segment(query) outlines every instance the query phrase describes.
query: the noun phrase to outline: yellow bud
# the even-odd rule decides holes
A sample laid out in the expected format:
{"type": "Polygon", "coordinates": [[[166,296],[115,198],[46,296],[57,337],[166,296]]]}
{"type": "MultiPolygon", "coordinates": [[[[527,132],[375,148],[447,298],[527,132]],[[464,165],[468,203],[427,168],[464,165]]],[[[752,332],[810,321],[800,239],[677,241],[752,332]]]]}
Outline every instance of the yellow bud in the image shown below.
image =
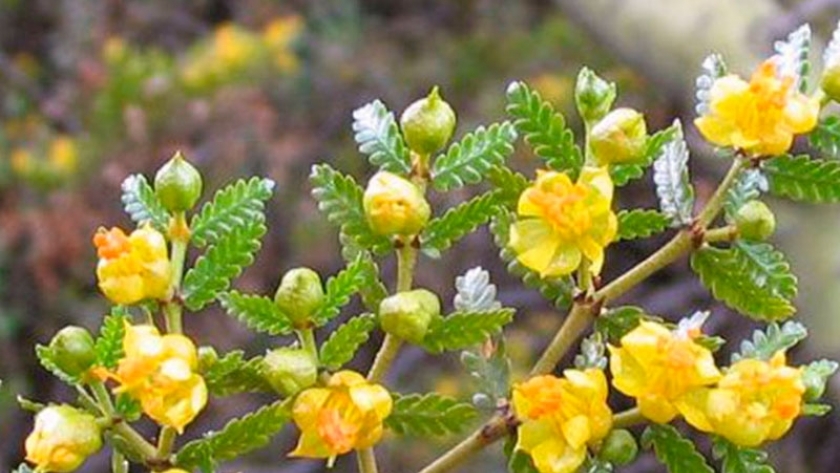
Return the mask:
{"type": "Polygon", "coordinates": [[[390,236],[401,235],[413,235],[419,233],[430,219],[431,209],[422,192],[411,182],[395,174],[385,171],[381,171],[372,177],[364,194],[363,203],[366,218],[372,230],[378,234],[390,236]]]}
{"type": "Polygon", "coordinates": [[[609,113],[592,128],[590,135],[590,147],[598,165],[631,163],[642,158],[644,153],[647,137],[647,130],[643,115],[633,109],[625,108],[619,108],[609,113]]]}
{"type": "Polygon", "coordinates": [[[36,415],[34,430],[25,440],[26,460],[36,465],[36,471],[64,473],[75,470],[85,461],[87,457],[97,452],[102,446],[100,429],[93,416],[67,405],[52,405],[42,410],[36,415]]]}
{"type": "Polygon", "coordinates": [[[820,86],[827,96],[836,102],[840,102],[840,63],[827,67],[824,71],[821,78],[820,86]]]}

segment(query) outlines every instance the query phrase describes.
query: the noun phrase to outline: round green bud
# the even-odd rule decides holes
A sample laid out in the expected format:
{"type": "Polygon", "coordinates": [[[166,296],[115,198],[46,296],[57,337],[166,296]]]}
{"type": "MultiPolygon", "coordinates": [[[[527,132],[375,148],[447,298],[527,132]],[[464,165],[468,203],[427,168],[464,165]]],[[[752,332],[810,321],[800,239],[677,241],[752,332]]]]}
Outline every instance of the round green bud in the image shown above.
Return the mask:
{"type": "Polygon", "coordinates": [[[840,63],[832,65],[827,65],[822,75],[820,85],[824,93],[832,100],[836,102],[840,102],[840,63]]]}
{"type": "Polygon", "coordinates": [[[262,361],[263,375],[272,387],[280,394],[286,396],[291,396],[315,384],[318,375],[316,363],[312,356],[304,350],[293,348],[279,348],[268,352],[262,361]]]}
{"type": "Polygon", "coordinates": [[[610,112],[593,127],[590,133],[590,148],[598,165],[619,164],[632,163],[641,159],[644,155],[647,139],[647,130],[644,116],[635,110],[627,108],[620,108],[610,112]]]}
{"type": "Polygon", "coordinates": [[[420,343],[424,338],[430,324],[435,318],[440,317],[440,302],[438,296],[424,288],[410,291],[401,292],[386,298],[380,303],[379,310],[380,324],[384,332],[413,343],[420,343]]]}
{"type": "Polygon", "coordinates": [[[456,123],[456,116],[451,106],[440,97],[438,87],[434,86],[427,97],[414,102],[406,108],[401,117],[400,122],[403,134],[410,149],[420,155],[427,156],[443,148],[452,136],[456,123]]]}
{"type": "Polygon", "coordinates": [[[189,163],[179,151],[155,173],[154,185],[155,193],[164,208],[172,212],[181,212],[191,209],[201,196],[203,184],[201,175],[196,168],[189,163]]]}
{"type": "Polygon", "coordinates": [[[408,180],[397,175],[386,171],[380,171],[371,178],[365,191],[363,199],[363,205],[366,218],[371,228],[375,233],[388,236],[417,234],[424,228],[431,215],[431,209],[425,197],[418,187],[408,180]]]}
{"type": "Polygon", "coordinates": [[[743,205],[737,212],[735,216],[735,223],[740,237],[749,241],[763,241],[770,237],[774,232],[776,223],[774,214],[767,205],[760,201],[756,200],[752,200],[743,205]]]}
{"type": "Polygon", "coordinates": [[[638,445],[634,437],[629,431],[622,429],[615,429],[610,432],[604,440],[598,453],[598,458],[609,462],[615,465],[620,466],[626,465],[632,462],[638,456],[638,445]]]}
{"type": "Polygon", "coordinates": [[[308,268],[303,267],[292,269],[285,273],[276,292],[274,300],[277,305],[292,321],[296,327],[305,327],[309,325],[315,312],[321,305],[324,299],[324,292],[320,277],[316,272],[308,268]]]}
{"type": "Polygon", "coordinates": [[[49,345],[49,349],[52,353],[55,364],[63,371],[73,376],[79,376],[85,373],[96,361],[95,343],[93,337],[86,329],[76,326],[68,326],[59,331],[52,339],[49,345]]]}
{"type": "Polygon", "coordinates": [[[587,122],[595,122],[605,116],[609,111],[616,97],[616,84],[605,81],[589,69],[584,67],[580,72],[577,78],[575,89],[575,100],[578,111],[581,117],[587,122]]]}
{"type": "Polygon", "coordinates": [[[197,349],[198,359],[198,373],[204,373],[215,365],[219,358],[217,352],[214,347],[210,346],[202,346],[197,349]]]}
{"type": "Polygon", "coordinates": [[[25,441],[26,454],[26,460],[36,465],[36,471],[64,473],[74,471],[91,455],[97,452],[102,447],[101,430],[94,416],[67,405],[50,405],[39,412],[35,417],[34,428],[32,432],[25,441]]]}

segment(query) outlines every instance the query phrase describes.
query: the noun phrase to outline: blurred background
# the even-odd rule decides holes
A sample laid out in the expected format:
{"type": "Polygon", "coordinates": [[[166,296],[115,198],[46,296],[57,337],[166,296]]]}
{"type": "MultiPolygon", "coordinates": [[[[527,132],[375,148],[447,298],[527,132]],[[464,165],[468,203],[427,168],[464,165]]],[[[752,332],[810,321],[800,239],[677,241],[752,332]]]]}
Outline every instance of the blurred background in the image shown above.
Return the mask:
{"type": "MultiPolygon", "coordinates": [[[[39,367],[32,348],[69,322],[95,329],[108,307],[95,288],[93,234],[98,226],[130,226],[119,201],[121,181],[130,173],[150,175],[179,148],[204,172],[206,190],[213,190],[235,178],[259,174],[275,180],[279,187],[269,206],[269,231],[255,265],[234,283],[237,288],[271,295],[286,268],[309,265],[326,277],[342,268],[336,233],[317,211],[306,179],[312,164],[323,160],[363,181],[372,171],[355,148],[350,127],[352,110],[378,97],[397,113],[436,84],[460,116],[457,137],[479,125],[504,119],[504,89],[511,80],[526,80],[579,128],[571,94],[578,69],[585,64],[619,85],[619,104],[645,111],[650,130],[693,119],[693,85],[702,58],[714,50],[723,53],[731,70],[746,74],[772,51],[772,43],[806,21],[813,25],[819,51],[840,17],[840,0],[527,0],[426,0],[183,0],[0,0],[0,378],[4,379],[0,395],[0,471],[11,471],[21,460],[32,417],[17,407],[17,394],[40,401],[71,401],[73,394],[39,367]]],[[[789,249],[794,270],[800,277],[800,314],[813,336],[791,355],[795,362],[840,355],[840,220],[837,207],[803,209],[779,204],[779,243],[789,249]]],[[[519,308],[517,322],[506,331],[515,374],[524,372],[563,317],[505,271],[485,230],[460,243],[440,261],[421,259],[417,284],[437,290],[450,308],[455,276],[478,264],[490,271],[503,303],[519,308]]],[[[672,321],[698,310],[712,310],[710,329],[734,340],[748,336],[756,326],[712,301],[683,262],[661,272],[626,298],[672,321]]],[[[801,419],[788,437],[770,448],[774,463],[784,472],[830,472],[840,463],[840,422],[832,413],[822,419],[801,419]]],[[[417,349],[404,350],[387,381],[399,392],[439,391],[468,399],[471,386],[455,354],[432,360],[417,349]]],[[[185,319],[188,333],[223,352],[240,347],[253,356],[288,340],[256,336],[215,308],[185,319]]],[[[290,427],[268,448],[220,469],[226,472],[313,472],[325,469],[324,462],[284,459],[297,437],[290,427]]],[[[415,471],[459,439],[447,438],[424,442],[391,438],[378,449],[383,471],[415,471]]],[[[214,401],[188,430],[187,439],[267,402],[266,396],[238,396],[214,401]]],[[[713,190],[725,164],[715,160],[687,125],[694,156],[692,168],[701,200],[713,190]]],[[[635,264],[664,239],[617,244],[609,250],[606,279],[635,264]]],[[[622,189],[619,207],[657,205],[648,178],[622,189]]],[[[499,447],[494,446],[463,471],[505,471],[499,447]]],[[[477,188],[432,199],[438,212],[477,192],[477,188]]],[[[513,166],[529,173],[538,163],[521,148],[512,159],[513,166]]],[[[109,472],[105,454],[86,462],[83,471],[109,472]]],[[[625,471],[661,471],[650,457],[625,471]]],[[[355,461],[351,454],[338,460],[336,471],[354,471],[355,461]]],[[[373,354],[373,344],[353,362],[365,370],[373,354]]],[[[393,275],[393,260],[380,261],[387,282],[393,275]]],[[[723,362],[737,346],[732,342],[718,354],[723,362]]],[[[831,386],[831,403],[836,405],[836,386],[831,386]]]]}

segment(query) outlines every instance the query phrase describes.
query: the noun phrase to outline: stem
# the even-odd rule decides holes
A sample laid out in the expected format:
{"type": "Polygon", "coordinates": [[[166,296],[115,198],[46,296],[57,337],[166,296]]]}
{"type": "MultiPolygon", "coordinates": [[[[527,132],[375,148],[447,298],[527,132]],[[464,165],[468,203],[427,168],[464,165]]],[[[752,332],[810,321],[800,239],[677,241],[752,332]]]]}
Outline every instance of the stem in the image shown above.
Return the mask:
{"type": "Polygon", "coordinates": [[[155,459],[157,455],[157,449],[130,426],[123,422],[118,422],[111,427],[112,432],[122,438],[132,451],[142,458],[146,462],[151,459],[155,459]]]}
{"type": "Polygon", "coordinates": [[[746,164],[745,160],[739,156],[735,156],[732,165],[712,196],[706,203],[704,208],[696,220],[699,227],[705,229],[715,218],[723,207],[729,189],[735,181],[746,164]]]}
{"type": "Polygon", "coordinates": [[[405,245],[397,250],[397,258],[398,272],[397,277],[396,292],[403,292],[411,290],[414,270],[417,258],[417,250],[407,243],[405,245]]]}
{"type": "Polygon", "coordinates": [[[115,417],[115,409],[113,403],[105,385],[101,381],[97,381],[90,384],[95,399],[104,414],[109,417],[115,417]]]}
{"type": "Polygon", "coordinates": [[[613,415],[613,427],[614,429],[630,427],[648,421],[641,413],[638,407],[636,407],[617,413],[613,415]]]}
{"type": "Polygon", "coordinates": [[[162,459],[166,458],[171,454],[177,434],[177,431],[173,427],[165,426],[161,430],[158,442],[157,451],[157,457],[162,459]]]}
{"type": "Polygon", "coordinates": [[[304,328],[296,331],[299,340],[303,349],[308,352],[312,359],[318,362],[318,351],[316,343],[314,336],[314,332],[312,328],[304,328]]]}
{"type": "Polygon", "coordinates": [[[704,233],[703,238],[704,242],[710,243],[721,242],[732,242],[738,235],[738,231],[736,226],[732,225],[708,230],[704,233]]]}
{"type": "Polygon", "coordinates": [[[129,473],[128,462],[127,462],[124,455],[118,451],[114,450],[112,453],[111,461],[111,465],[112,473],[129,473]]]}
{"type": "Polygon", "coordinates": [[[170,301],[164,304],[164,314],[167,333],[179,334],[183,333],[182,314],[182,309],[179,303],[170,301]]]}
{"type": "Polygon", "coordinates": [[[420,473],[442,473],[453,469],[464,462],[472,456],[480,451],[487,445],[495,441],[497,438],[489,438],[482,435],[482,429],[479,429],[419,472],[420,473]]]}
{"type": "Polygon", "coordinates": [[[530,372],[530,376],[542,375],[552,372],[557,364],[562,358],[573,344],[586,329],[593,320],[595,316],[594,311],[595,307],[591,304],[579,303],[576,302],[553,339],[543,353],[530,372]]]}
{"type": "Polygon", "coordinates": [[[171,255],[170,264],[172,269],[171,282],[170,284],[172,295],[171,299],[165,303],[164,310],[167,332],[179,334],[183,332],[182,317],[182,308],[177,299],[182,279],[187,248],[190,236],[190,232],[184,212],[176,212],[171,218],[169,230],[169,237],[171,241],[171,255]]]}
{"type": "Polygon", "coordinates": [[[378,473],[378,469],[374,453],[373,448],[365,448],[367,449],[357,450],[357,458],[358,466],[360,473],[378,473]]]}
{"type": "Polygon", "coordinates": [[[380,382],[384,377],[393,361],[396,357],[403,343],[398,337],[386,334],[380,348],[368,373],[367,379],[371,382],[376,383],[380,382]]]}

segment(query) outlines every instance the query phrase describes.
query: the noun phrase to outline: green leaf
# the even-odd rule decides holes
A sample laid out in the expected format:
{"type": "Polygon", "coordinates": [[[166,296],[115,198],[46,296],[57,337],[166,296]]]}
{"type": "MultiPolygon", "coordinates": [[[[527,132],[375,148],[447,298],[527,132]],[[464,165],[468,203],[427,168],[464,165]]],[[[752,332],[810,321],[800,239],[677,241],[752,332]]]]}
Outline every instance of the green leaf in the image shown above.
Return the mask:
{"type": "Polygon", "coordinates": [[[262,357],[257,357],[246,359],[242,350],[234,350],[215,361],[211,366],[201,373],[207,385],[208,390],[212,395],[221,396],[227,396],[244,392],[274,392],[271,387],[264,378],[262,372],[262,357]]]}
{"type": "Polygon", "coordinates": [[[765,451],[758,449],[744,447],[740,447],[720,437],[714,437],[713,444],[713,455],[715,459],[722,460],[722,473],[774,473],[773,468],[767,464],[768,455],[765,451]]]}
{"type": "Polygon", "coordinates": [[[794,84],[795,88],[801,92],[806,92],[808,75],[810,71],[810,64],[809,57],[811,41],[811,32],[809,24],[804,24],[789,34],[785,41],[777,41],[774,46],[776,53],[776,57],[777,73],[779,77],[793,77],[795,80],[794,84]]]}
{"type": "Polygon", "coordinates": [[[808,333],[806,327],[795,321],[789,321],[780,326],[775,323],[770,324],[765,331],[758,330],[754,331],[752,338],[742,341],[740,348],[740,352],[732,354],[732,363],[744,358],[754,358],[764,360],[770,360],[774,354],[780,351],[784,351],[806,338],[808,333]]]}
{"type": "Polygon", "coordinates": [[[812,159],[807,155],[792,156],[784,155],[767,160],[762,163],[762,169],[767,177],[769,186],[769,191],[775,195],[786,197],[796,201],[811,203],[834,203],[840,201],[840,161],[812,159]]]}
{"type": "Polygon", "coordinates": [[[421,237],[422,248],[433,248],[439,251],[447,249],[462,238],[471,233],[478,227],[486,223],[497,210],[499,205],[496,192],[488,192],[447,210],[444,215],[429,222],[421,237]]]}
{"type": "Polygon", "coordinates": [[[213,245],[208,248],[204,255],[200,256],[193,267],[184,276],[182,297],[187,308],[193,311],[197,311],[216,298],[219,294],[228,289],[233,278],[237,277],[245,267],[253,263],[255,254],[261,246],[260,240],[267,230],[262,220],[258,219],[236,227],[222,237],[213,245]]]}
{"type": "Polygon", "coordinates": [[[594,323],[594,327],[596,331],[604,335],[607,340],[614,343],[619,341],[625,335],[637,327],[642,320],[649,320],[649,317],[642,308],[632,306],[623,306],[610,309],[596,318],[594,323]]]}
{"type": "Polygon", "coordinates": [[[455,286],[457,291],[454,301],[454,306],[456,310],[477,312],[490,311],[501,309],[501,303],[496,300],[497,290],[495,285],[490,282],[490,276],[488,272],[479,266],[477,266],[467,271],[464,275],[456,277],[455,286]]]}
{"type": "Polygon", "coordinates": [[[100,328],[100,332],[95,342],[95,350],[97,357],[96,364],[110,370],[116,368],[119,361],[123,356],[123,340],[125,332],[125,324],[129,319],[128,313],[121,307],[115,307],[110,314],[105,317],[100,328]]]}
{"type": "Polygon", "coordinates": [[[840,159],[840,117],[836,116],[829,116],[819,122],[818,126],[809,134],[809,138],[810,144],[820,152],[824,157],[832,159],[840,159]]]}
{"type": "Polygon", "coordinates": [[[446,350],[455,350],[462,349],[482,343],[490,336],[500,331],[502,327],[513,320],[514,309],[499,309],[498,310],[477,312],[467,312],[457,311],[445,317],[433,321],[422,342],[424,348],[433,353],[439,353],[446,350]]]}
{"type": "Polygon", "coordinates": [[[523,175],[504,166],[497,166],[490,170],[488,174],[488,180],[495,186],[496,198],[500,204],[512,208],[516,206],[521,194],[530,184],[529,180],[523,175]]]}
{"type": "Polygon", "coordinates": [[[290,317],[278,307],[271,298],[257,295],[248,295],[234,290],[226,293],[219,294],[218,298],[221,304],[229,314],[242,322],[252,330],[271,335],[284,335],[292,332],[293,326],[290,317]]]}
{"type": "Polygon", "coordinates": [[[828,404],[810,403],[806,403],[802,405],[801,415],[806,416],[812,416],[821,417],[827,414],[832,410],[832,406],[828,404]]]}
{"type": "Polygon", "coordinates": [[[496,409],[498,400],[507,398],[510,391],[510,377],[511,365],[510,360],[506,353],[506,349],[503,337],[499,337],[497,341],[492,344],[492,350],[487,350],[488,346],[484,345],[479,349],[474,349],[462,352],[460,360],[476,384],[477,395],[473,397],[474,402],[484,397],[488,400],[486,408],[491,409],[496,409]]]}
{"type": "Polygon", "coordinates": [[[733,223],[736,214],[741,207],[748,202],[759,198],[761,193],[767,190],[768,185],[765,176],[757,169],[747,169],[740,173],[733,184],[727,192],[727,196],[724,205],[724,209],[726,218],[729,223],[733,223]]]}
{"type": "Polygon", "coordinates": [[[607,368],[608,362],[606,354],[606,346],[603,335],[597,331],[582,340],[581,345],[580,353],[574,357],[574,365],[576,369],[583,370],[591,368],[603,370],[607,368]]]}
{"type": "Polygon", "coordinates": [[[138,420],[142,414],[142,408],[140,402],[127,393],[119,393],[116,397],[114,403],[115,409],[120,418],[121,419],[128,422],[133,422],[138,420]]]}
{"type": "Polygon", "coordinates": [[[631,210],[622,210],[617,213],[618,223],[618,229],[617,240],[629,240],[641,238],[646,238],[663,231],[668,228],[671,221],[669,217],[655,210],[635,209],[631,210]]]}
{"type": "Polygon", "coordinates": [[[829,378],[833,376],[840,366],[836,361],[830,360],[823,359],[813,362],[803,367],[802,379],[806,387],[805,400],[810,401],[816,400],[820,398],[824,392],[829,378]]]}
{"type": "Polygon", "coordinates": [[[678,121],[669,127],[659,131],[653,135],[648,137],[646,141],[645,151],[641,162],[637,164],[621,164],[610,166],[610,173],[613,181],[616,186],[622,186],[626,184],[630,181],[642,177],[645,171],[661,153],[664,146],[675,139],[682,132],[678,121]]]}
{"type": "Polygon", "coordinates": [[[79,383],[79,378],[63,371],[56,363],[54,352],[47,346],[37,344],[35,348],[36,355],[41,365],[52,374],[65,383],[72,386],[79,383]]]}
{"type": "Polygon", "coordinates": [[[336,329],[322,345],[320,351],[320,359],[322,366],[329,370],[337,370],[352,360],[361,345],[367,341],[370,333],[377,325],[376,317],[372,314],[363,314],[350,320],[336,329]]]}
{"type": "Polygon", "coordinates": [[[352,128],[355,133],[354,138],[359,146],[359,151],[368,156],[371,163],[383,170],[406,176],[411,172],[410,154],[400,133],[395,117],[380,100],[375,100],[353,111],[353,120],[352,128]]]}
{"type": "Polygon", "coordinates": [[[795,294],[795,285],[791,287],[793,277],[789,272],[789,268],[779,254],[766,244],[755,244],[747,248],[740,243],[728,249],[720,249],[709,246],[704,246],[694,252],[691,258],[691,266],[699,276],[703,285],[710,289],[714,297],[734,309],[757,320],[769,321],[784,319],[794,314],[795,308],[790,301],[791,294],[795,294]]]}
{"type": "Polygon", "coordinates": [[[709,113],[709,105],[711,98],[711,89],[715,80],[724,76],[727,74],[727,67],[721,55],[716,53],[706,56],[702,64],[702,73],[696,80],[696,96],[697,102],[695,109],[697,115],[702,116],[709,113]]]}
{"type": "Polygon", "coordinates": [[[362,261],[363,269],[360,277],[364,279],[364,283],[359,291],[363,305],[371,312],[378,312],[381,301],[388,296],[388,291],[384,284],[379,277],[380,272],[378,266],[371,258],[369,254],[365,254],[362,261]]]}
{"type": "Polygon", "coordinates": [[[264,214],[265,202],[271,198],[275,184],[273,180],[254,177],[248,181],[240,180],[222,189],[215,194],[213,201],[204,205],[199,213],[194,216],[191,223],[191,240],[197,247],[203,247],[217,242],[226,235],[238,227],[246,226],[251,222],[257,220],[264,221],[264,214]]]}
{"type": "Polygon", "coordinates": [[[709,466],[706,460],[697,450],[695,446],[690,440],[686,439],[672,426],[655,424],[647,427],[641,435],[641,445],[646,449],[654,449],[657,459],[668,468],[668,473],[714,473],[713,469],[709,466]]]}
{"type": "Polygon", "coordinates": [[[662,212],[671,220],[672,226],[677,227],[690,224],[693,218],[694,191],[689,178],[688,166],[689,152],[680,130],[673,140],[664,145],[661,152],[653,164],[654,172],[653,177],[662,212]]]}
{"type": "Polygon", "coordinates": [[[206,433],[203,438],[189,442],[179,450],[175,462],[178,467],[188,470],[200,468],[205,472],[213,472],[218,462],[234,459],[244,454],[267,445],[273,437],[281,430],[291,417],[290,401],[277,401],[245,416],[228,422],[221,431],[206,433]]]}
{"type": "Polygon", "coordinates": [[[339,227],[342,234],[351,239],[359,246],[370,250],[377,254],[383,254],[394,246],[387,237],[376,234],[370,229],[365,216],[363,206],[363,189],[357,184],[353,178],[342,174],[326,164],[313,165],[310,181],[313,187],[312,195],[318,202],[318,207],[325,215],[328,221],[339,227]]]}
{"type": "Polygon", "coordinates": [[[316,326],[323,326],[340,313],[341,308],[348,304],[352,296],[370,285],[374,285],[379,281],[378,272],[372,261],[362,255],[340,272],[328,279],[323,303],[313,317],[316,326]]]}
{"type": "Polygon", "coordinates": [[[476,184],[481,181],[492,167],[502,165],[506,159],[513,151],[513,143],[516,138],[516,132],[511,122],[504,122],[500,124],[493,124],[488,128],[481,127],[463,137],[461,141],[450,146],[446,153],[437,157],[434,162],[432,169],[432,184],[437,191],[447,191],[462,187],[467,184],[476,184]]]}
{"type": "Polygon", "coordinates": [[[121,184],[122,194],[121,198],[125,211],[133,221],[139,224],[149,221],[158,230],[162,232],[166,231],[169,225],[170,215],[159,201],[152,188],[144,176],[140,174],[135,174],[127,177],[121,184]]]}
{"type": "Polygon", "coordinates": [[[477,412],[471,404],[462,402],[436,393],[430,393],[423,395],[418,394],[402,395],[394,395],[395,399],[392,412],[385,420],[385,425],[399,435],[407,435],[419,437],[438,436],[463,432],[477,416],[477,412]]]}
{"type": "Polygon", "coordinates": [[[514,121],[513,124],[517,132],[524,137],[525,143],[529,145],[535,154],[545,161],[547,167],[552,170],[568,173],[574,180],[583,164],[583,156],[579,147],[575,144],[573,132],[569,129],[562,114],[555,111],[552,105],[547,101],[543,100],[539,93],[528,87],[524,82],[514,81],[507,88],[507,112],[514,121]]]}

